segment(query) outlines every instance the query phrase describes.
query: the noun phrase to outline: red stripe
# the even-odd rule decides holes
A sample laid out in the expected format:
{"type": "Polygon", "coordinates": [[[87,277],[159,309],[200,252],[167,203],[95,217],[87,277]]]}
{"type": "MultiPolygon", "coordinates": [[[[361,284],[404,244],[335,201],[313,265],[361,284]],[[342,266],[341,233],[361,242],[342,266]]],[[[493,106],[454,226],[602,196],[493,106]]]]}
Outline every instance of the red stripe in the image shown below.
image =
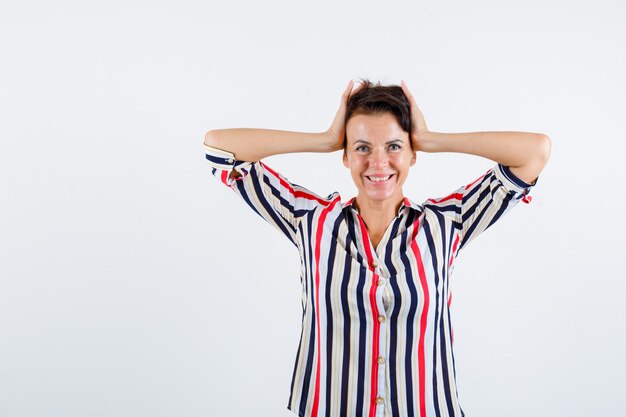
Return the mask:
{"type": "MultiPolygon", "coordinates": [[[[454,341],[454,334],[452,324],[451,327],[451,342],[453,345],[454,341]]],[[[452,294],[451,291],[449,296],[448,303],[448,308],[450,308],[452,299],[452,294]]]]}
{"type": "Polygon", "coordinates": [[[427,322],[427,317],[429,306],[429,292],[424,267],[422,261],[421,253],[415,239],[417,231],[417,226],[413,233],[413,238],[411,243],[411,247],[417,261],[419,277],[424,299],[420,320],[420,332],[418,345],[419,395],[420,417],[426,417],[425,381],[425,357],[424,350],[425,334],[427,322]]]}
{"type": "Polygon", "coordinates": [[[221,171],[220,179],[225,185],[229,186],[228,182],[227,181],[228,172],[226,171],[221,171]]]}
{"type": "Polygon", "coordinates": [[[321,348],[320,339],[321,335],[320,328],[319,307],[321,304],[319,301],[319,282],[320,278],[319,274],[320,266],[320,252],[321,240],[325,220],[328,213],[340,199],[335,199],[332,204],[324,208],[321,213],[318,222],[316,233],[315,260],[316,273],[315,282],[315,300],[317,301],[316,318],[317,344],[317,360],[314,397],[312,409],[312,417],[317,417],[319,403],[320,381],[320,376],[321,348]]]}
{"type": "Polygon", "coordinates": [[[451,199],[455,199],[462,200],[463,195],[460,193],[455,193],[448,196],[444,197],[440,199],[433,199],[431,198],[427,200],[430,201],[434,203],[439,203],[444,202],[451,199]]]}
{"type": "MultiPolygon", "coordinates": [[[[462,200],[463,196],[462,193],[455,193],[448,196],[444,197],[440,199],[433,199],[431,198],[427,200],[430,201],[434,203],[439,203],[444,202],[451,199],[455,199],[462,200]]],[[[483,179],[487,173],[486,173],[471,183],[465,186],[465,190],[469,189],[470,188],[475,184],[483,179]]]]}
{"type": "Polygon", "coordinates": [[[484,174],[480,177],[471,183],[465,186],[465,190],[469,189],[470,187],[479,181],[482,180],[489,171],[486,171],[488,172],[484,174]]]}
{"type": "MultiPolygon", "coordinates": [[[[457,235],[454,242],[452,250],[452,255],[450,259],[450,266],[451,266],[453,262],[458,249],[458,245],[460,240],[458,233],[457,235]]],[[[451,342],[453,345],[454,341],[454,334],[452,326],[450,326],[451,328],[451,342]]],[[[449,296],[448,303],[448,308],[450,308],[452,299],[452,293],[451,291],[449,296]]]]}
{"type": "MultiPolygon", "coordinates": [[[[378,320],[379,311],[377,307],[376,298],[377,283],[378,277],[376,273],[374,273],[369,293],[374,326],[373,333],[372,360],[371,385],[371,392],[369,416],[374,417],[376,414],[376,398],[378,394],[377,390],[378,382],[378,365],[380,329],[380,324],[378,320]]],[[[364,238],[364,243],[366,254],[368,261],[368,267],[372,270],[371,264],[373,260],[372,252],[370,248],[370,239],[365,225],[360,215],[358,215],[362,235],[364,238]]]]}
{"type": "Polygon", "coordinates": [[[459,235],[457,234],[454,242],[453,245],[452,251],[449,263],[449,267],[451,266],[454,260],[455,254],[456,256],[458,244],[460,240],[459,235]]]}
{"type": "Polygon", "coordinates": [[[290,193],[296,197],[300,197],[311,200],[314,200],[323,205],[328,206],[329,202],[323,199],[321,199],[314,195],[305,192],[300,190],[295,191],[290,183],[281,178],[279,174],[262,162],[260,162],[263,167],[269,172],[274,175],[275,178],[278,179],[281,185],[289,190],[290,193]]]}

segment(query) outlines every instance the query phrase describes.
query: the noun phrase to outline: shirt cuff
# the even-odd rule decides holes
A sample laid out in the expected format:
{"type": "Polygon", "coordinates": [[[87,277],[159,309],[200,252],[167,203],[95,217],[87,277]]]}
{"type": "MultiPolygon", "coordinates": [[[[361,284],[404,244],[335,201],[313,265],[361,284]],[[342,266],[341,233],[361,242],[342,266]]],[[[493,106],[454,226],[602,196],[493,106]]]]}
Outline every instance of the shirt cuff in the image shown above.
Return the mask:
{"type": "Polygon", "coordinates": [[[497,164],[495,171],[495,175],[503,184],[509,191],[520,193],[527,194],[530,189],[538,182],[538,177],[534,182],[530,184],[519,178],[511,171],[509,167],[501,164],[497,164]]]}
{"type": "Polygon", "coordinates": [[[227,169],[234,165],[235,159],[234,154],[230,152],[203,144],[205,151],[207,160],[209,164],[219,169],[227,169]]]}
{"type": "Polygon", "coordinates": [[[210,166],[226,173],[224,180],[225,179],[229,185],[236,180],[240,180],[247,176],[251,168],[252,162],[237,160],[234,154],[228,151],[213,147],[203,144],[207,161],[210,166]],[[230,174],[234,168],[241,176],[231,179],[230,174]]]}

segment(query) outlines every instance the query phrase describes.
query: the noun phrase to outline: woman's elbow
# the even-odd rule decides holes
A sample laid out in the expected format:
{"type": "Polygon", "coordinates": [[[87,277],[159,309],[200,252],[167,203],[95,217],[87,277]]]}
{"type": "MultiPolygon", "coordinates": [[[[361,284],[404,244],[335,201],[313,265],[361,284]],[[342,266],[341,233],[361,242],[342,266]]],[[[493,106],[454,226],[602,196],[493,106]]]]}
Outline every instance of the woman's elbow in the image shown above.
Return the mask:
{"type": "Polygon", "coordinates": [[[210,130],[205,134],[204,139],[204,144],[208,146],[217,147],[219,146],[219,131],[217,130],[210,130]]]}
{"type": "Polygon", "coordinates": [[[538,158],[542,160],[546,164],[551,154],[551,146],[552,146],[550,137],[544,134],[538,134],[538,148],[537,152],[538,158]]]}

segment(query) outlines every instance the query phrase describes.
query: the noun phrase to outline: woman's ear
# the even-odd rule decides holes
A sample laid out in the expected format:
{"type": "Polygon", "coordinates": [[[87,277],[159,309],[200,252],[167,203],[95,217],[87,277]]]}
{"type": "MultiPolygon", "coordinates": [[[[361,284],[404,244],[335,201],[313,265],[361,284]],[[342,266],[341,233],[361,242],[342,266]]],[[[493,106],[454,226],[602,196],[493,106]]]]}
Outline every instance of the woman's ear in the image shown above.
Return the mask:
{"type": "Polygon", "coordinates": [[[347,154],[345,148],[344,148],[342,160],[343,161],[343,165],[347,168],[350,168],[349,163],[349,159],[348,161],[347,154]]]}
{"type": "Polygon", "coordinates": [[[415,151],[411,152],[413,153],[412,160],[411,158],[410,166],[413,166],[416,162],[416,153],[415,151]]]}

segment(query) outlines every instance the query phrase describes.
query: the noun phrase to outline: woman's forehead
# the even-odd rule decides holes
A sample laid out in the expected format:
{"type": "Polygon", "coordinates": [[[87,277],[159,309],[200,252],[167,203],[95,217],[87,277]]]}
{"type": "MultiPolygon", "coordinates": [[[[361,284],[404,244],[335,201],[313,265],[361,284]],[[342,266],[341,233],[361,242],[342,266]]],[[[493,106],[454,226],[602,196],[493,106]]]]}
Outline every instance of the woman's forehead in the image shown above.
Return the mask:
{"type": "Polygon", "coordinates": [[[392,141],[396,141],[407,142],[409,134],[404,131],[392,113],[382,113],[384,114],[358,115],[350,118],[346,127],[346,133],[349,144],[357,142],[367,144],[385,144],[392,141]]]}
{"type": "MultiPolygon", "coordinates": [[[[359,114],[350,118],[346,126],[346,130],[348,134],[352,133],[359,136],[365,136],[370,135],[375,137],[388,136],[399,137],[403,133],[405,133],[394,115],[387,112],[386,113],[364,114],[359,114]]],[[[387,139],[392,139],[391,137],[387,139]]]]}

